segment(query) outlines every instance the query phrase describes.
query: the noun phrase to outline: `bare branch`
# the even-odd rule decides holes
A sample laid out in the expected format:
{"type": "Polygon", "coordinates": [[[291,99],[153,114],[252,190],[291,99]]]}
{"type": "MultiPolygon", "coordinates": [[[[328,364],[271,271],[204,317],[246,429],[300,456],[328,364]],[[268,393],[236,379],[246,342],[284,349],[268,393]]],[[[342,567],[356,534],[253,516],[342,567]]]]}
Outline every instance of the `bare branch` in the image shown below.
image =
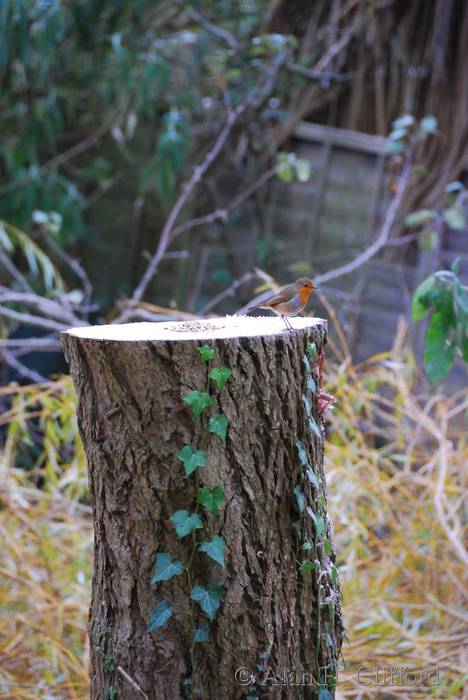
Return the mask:
{"type": "Polygon", "coordinates": [[[56,302],[45,297],[34,294],[30,294],[19,292],[11,292],[0,286],[0,303],[15,302],[34,307],[45,316],[49,316],[65,323],[70,323],[74,324],[81,321],[72,312],[66,309],[56,302]]]}
{"type": "Polygon", "coordinates": [[[1,354],[9,367],[13,369],[21,376],[35,383],[50,383],[50,380],[49,380],[37,372],[29,368],[17,359],[13,353],[4,349],[1,354]]]}
{"type": "Polygon", "coordinates": [[[377,254],[387,243],[399,209],[410,180],[411,174],[411,159],[408,157],[405,161],[401,174],[399,178],[395,195],[387,211],[380,233],[374,242],[362,253],[350,262],[316,277],[314,282],[321,284],[353,272],[377,254]]]}
{"type": "Polygon", "coordinates": [[[324,71],[309,69],[307,67],[291,62],[286,63],[286,68],[290,71],[312,80],[331,82],[331,81],[340,82],[345,82],[353,80],[356,76],[356,72],[338,73],[331,71],[324,71]]]}
{"type": "Polygon", "coordinates": [[[38,316],[26,313],[16,311],[0,306],[0,316],[3,316],[24,324],[60,332],[67,329],[69,324],[61,323],[38,316]]]}
{"type": "Polygon", "coordinates": [[[277,167],[273,167],[266,171],[256,180],[232,200],[226,207],[218,209],[206,215],[195,218],[175,228],[174,229],[170,238],[171,242],[180,234],[192,228],[202,225],[207,225],[213,223],[218,220],[225,221],[232,210],[234,210],[277,174],[277,167]]]}
{"type": "Polygon", "coordinates": [[[91,301],[93,289],[89,278],[86,272],[77,260],[71,257],[68,253],[55,243],[50,236],[45,236],[45,242],[53,252],[58,257],[69,266],[69,267],[81,281],[83,288],[83,304],[85,307],[89,307],[91,301]]]}
{"type": "Polygon", "coordinates": [[[0,349],[7,349],[25,351],[27,352],[40,351],[48,352],[61,349],[60,341],[55,337],[41,337],[39,338],[18,338],[0,339],[0,349]]]}
{"type": "Polygon", "coordinates": [[[186,10],[186,14],[192,19],[203,27],[217,38],[222,40],[227,43],[232,50],[237,51],[240,47],[240,45],[236,38],[228,31],[214,24],[194,9],[191,8],[186,10]]]}
{"type": "Polygon", "coordinates": [[[229,287],[225,289],[204,305],[199,313],[201,317],[217,305],[226,298],[233,297],[236,291],[245,284],[257,278],[257,274],[249,272],[245,274],[233,282],[229,287]]]}
{"type": "Polygon", "coordinates": [[[8,257],[0,248],[0,262],[15,280],[16,280],[23,290],[29,293],[33,293],[33,290],[22,273],[18,269],[8,257]]]}

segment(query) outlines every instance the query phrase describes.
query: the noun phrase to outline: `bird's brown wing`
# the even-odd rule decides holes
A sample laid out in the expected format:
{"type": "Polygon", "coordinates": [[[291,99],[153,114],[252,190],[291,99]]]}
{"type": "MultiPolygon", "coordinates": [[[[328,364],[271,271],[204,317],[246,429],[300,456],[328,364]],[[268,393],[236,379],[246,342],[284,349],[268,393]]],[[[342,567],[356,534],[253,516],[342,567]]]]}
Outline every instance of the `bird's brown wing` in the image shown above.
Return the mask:
{"type": "Polygon", "coordinates": [[[278,293],[265,301],[263,305],[259,305],[259,308],[273,308],[278,305],[283,304],[291,300],[297,292],[296,288],[294,284],[285,287],[278,293]]]}

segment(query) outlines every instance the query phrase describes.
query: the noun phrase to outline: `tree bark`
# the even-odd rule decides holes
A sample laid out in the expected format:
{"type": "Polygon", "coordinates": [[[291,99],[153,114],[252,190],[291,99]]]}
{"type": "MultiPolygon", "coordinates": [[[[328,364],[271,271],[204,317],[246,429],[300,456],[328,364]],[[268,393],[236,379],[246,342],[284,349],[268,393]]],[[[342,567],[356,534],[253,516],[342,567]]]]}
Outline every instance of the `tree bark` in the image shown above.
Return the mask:
{"type": "Polygon", "coordinates": [[[294,330],[285,330],[282,319],[235,317],[186,323],[114,325],[71,330],[63,334],[64,349],[77,392],[79,426],[88,460],[95,535],[94,568],[90,614],[91,692],[92,699],[171,700],[187,697],[213,699],[253,696],[275,698],[316,698],[328,685],[333,698],[333,679],[342,639],[340,599],[330,527],[327,517],[323,457],[323,429],[319,412],[320,369],[326,337],[326,323],[318,319],[292,319],[294,330]],[[220,583],[225,594],[213,623],[190,597],[192,587],[220,583]],[[218,485],[224,489],[225,500],[218,516],[209,517],[196,503],[198,489],[218,485]],[[169,553],[186,568],[168,581],[152,583],[157,553],[169,553]],[[198,513],[204,527],[179,540],[170,516],[179,509],[198,513]],[[208,465],[187,476],[177,453],[185,445],[204,449],[208,465]],[[220,535],[226,543],[224,567],[198,549],[199,542],[220,535]],[[214,403],[195,419],[185,398],[190,391],[208,391],[214,403]],[[148,632],[149,620],[156,605],[164,599],[175,611],[163,627],[148,632]],[[226,444],[217,434],[207,432],[207,420],[218,413],[228,417],[226,444]],[[207,375],[213,367],[227,366],[232,371],[225,387],[219,390],[207,375]],[[209,641],[192,643],[193,629],[204,621],[209,623],[209,641]],[[214,360],[203,363],[198,349],[205,344],[214,350],[214,360]],[[312,562],[309,571],[299,569],[306,560],[312,562]]]}

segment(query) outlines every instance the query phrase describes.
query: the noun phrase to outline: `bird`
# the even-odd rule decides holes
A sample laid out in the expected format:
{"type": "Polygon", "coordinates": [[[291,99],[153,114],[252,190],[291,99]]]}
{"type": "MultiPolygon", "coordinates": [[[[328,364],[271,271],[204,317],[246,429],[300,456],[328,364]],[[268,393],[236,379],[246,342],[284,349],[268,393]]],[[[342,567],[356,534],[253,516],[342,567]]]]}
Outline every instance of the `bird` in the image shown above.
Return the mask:
{"type": "Polygon", "coordinates": [[[257,309],[270,309],[283,318],[287,329],[293,329],[290,323],[287,319],[288,316],[296,316],[300,314],[308,303],[310,296],[317,287],[309,278],[302,277],[292,284],[285,286],[276,294],[272,296],[262,303],[247,309],[247,313],[257,309]]]}

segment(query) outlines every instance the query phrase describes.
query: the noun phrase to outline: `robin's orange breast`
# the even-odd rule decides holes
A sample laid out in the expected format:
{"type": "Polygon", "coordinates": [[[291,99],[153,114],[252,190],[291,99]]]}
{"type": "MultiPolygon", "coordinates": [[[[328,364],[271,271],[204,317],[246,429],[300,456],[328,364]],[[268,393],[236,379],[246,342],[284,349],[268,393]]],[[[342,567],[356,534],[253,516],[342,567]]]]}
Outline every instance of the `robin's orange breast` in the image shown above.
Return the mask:
{"type": "Polygon", "coordinates": [[[312,292],[312,289],[303,287],[299,291],[299,297],[302,305],[304,306],[308,303],[310,296],[312,292]]]}

